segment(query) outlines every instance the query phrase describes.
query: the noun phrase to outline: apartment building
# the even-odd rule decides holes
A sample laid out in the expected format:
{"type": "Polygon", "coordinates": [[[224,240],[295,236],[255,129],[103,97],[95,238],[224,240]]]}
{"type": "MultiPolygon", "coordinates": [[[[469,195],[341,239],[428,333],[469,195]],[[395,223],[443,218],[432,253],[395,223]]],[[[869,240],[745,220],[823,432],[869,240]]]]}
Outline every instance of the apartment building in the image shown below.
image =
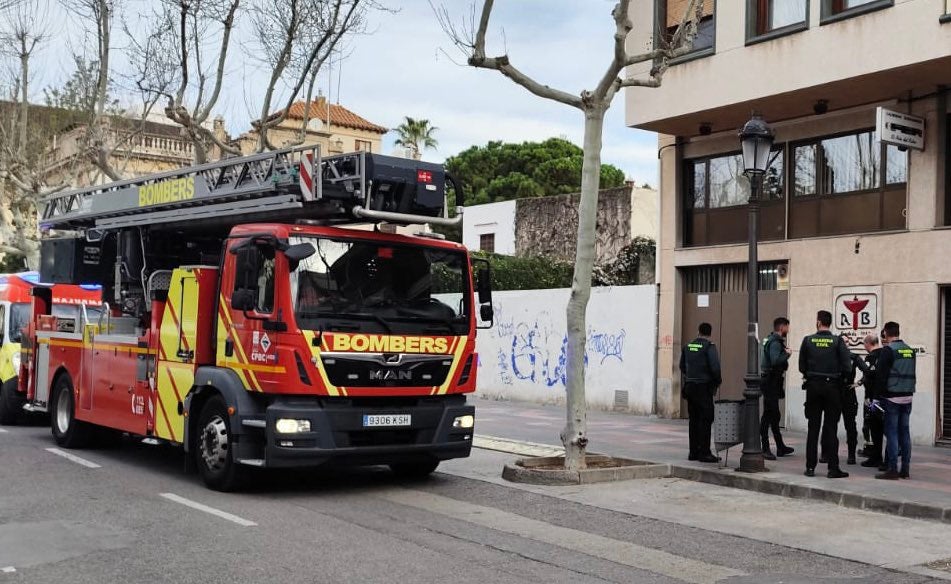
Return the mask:
{"type": "MultiPolygon", "coordinates": [[[[705,0],[704,15],[693,51],[669,67],[660,89],[633,88],[626,95],[626,124],[658,133],[661,215],[658,280],[660,284],[657,401],[661,413],[673,417],[683,416],[677,365],[681,345],[693,337],[700,321],[712,322],[724,363],[723,398],[740,398],[745,370],[747,222],[748,182],[743,175],[737,131],[756,110],[775,130],[774,155],[765,179],[759,231],[760,337],[767,336],[773,317],[787,315],[792,321],[790,344],[797,351],[801,337],[814,331],[816,310],[832,310],[836,329],[858,353],[864,333],[877,333],[886,320],[901,322],[904,339],[918,350],[918,388],[912,418],[912,438],[923,445],[951,440],[951,205],[949,90],[951,85],[951,0],[705,0]],[[886,142],[890,130],[878,132],[880,108],[924,123],[911,148],[886,142]]],[[[635,28],[629,40],[632,47],[647,47],[676,28],[686,0],[638,2],[631,10],[635,28]]],[[[801,380],[794,364],[787,378],[786,426],[805,429],[801,380]]],[[[650,63],[631,71],[646,76],[650,63]]]]}

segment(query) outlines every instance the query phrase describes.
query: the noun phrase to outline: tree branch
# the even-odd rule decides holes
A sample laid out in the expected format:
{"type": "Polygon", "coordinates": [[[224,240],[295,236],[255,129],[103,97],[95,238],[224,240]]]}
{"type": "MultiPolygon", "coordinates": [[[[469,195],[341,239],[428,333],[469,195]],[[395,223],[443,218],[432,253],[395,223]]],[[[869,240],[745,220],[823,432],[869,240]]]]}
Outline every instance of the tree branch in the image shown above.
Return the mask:
{"type": "MultiPolygon", "coordinates": [[[[555,101],[581,109],[585,109],[582,98],[540,83],[528,76],[512,65],[507,55],[496,57],[486,57],[485,41],[494,0],[484,0],[483,8],[471,53],[468,59],[469,66],[498,71],[533,94],[543,98],[555,101]]],[[[456,44],[462,46],[466,44],[465,40],[457,37],[453,39],[456,44]]]]}

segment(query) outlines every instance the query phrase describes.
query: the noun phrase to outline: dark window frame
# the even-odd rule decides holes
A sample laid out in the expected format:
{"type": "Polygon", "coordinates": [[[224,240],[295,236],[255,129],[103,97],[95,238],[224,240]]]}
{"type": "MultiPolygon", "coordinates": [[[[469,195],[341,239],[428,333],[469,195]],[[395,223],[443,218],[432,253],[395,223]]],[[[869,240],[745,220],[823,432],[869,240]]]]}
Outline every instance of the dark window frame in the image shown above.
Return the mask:
{"type": "Polygon", "coordinates": [[[489,233],[479,234],[479,250],[484,251],[488,253],[495,253],[495,232],[489,233]],[[491,242],[487,247],[485,244],[485,242],[491,242]]]}
{"type": "Polygon", "coordinates": [[[805,0],[805,11],[804,20],[771,30],[767,30],[768,9],[768,0],[747,0],[747,10],[746,15],[747,23],[746,46],[768,41],[804,31],[810,27],[810,18],[811,0],[805,0]]]}
{"type": "MultiPolygon", "coordinates": [[[[789,195],[790,200],[804,200],[821,197],[839,197],[849,195],[866,194],[890,190],[886,187],[899,187],[904,185],[907,190],[907,161],[905,182],[893,183],[887,183],[887,160],[888,144],[878,141],[879,161],[878,177],[879,183],[876,188],[837,192],[826,192],[825,178],[820,171],[825,155],[824,150],[819,147],[823,141],[875,132],[876,127],[866,127],[853,130],[834,133],[807,139],[787,142],[788,149],[794,154],[797,147],[817,145],[815,160],[815,194],[798,196],[793,194],[789,195]]],[[[795,181],[795,173],[788,177],[795,181]]]]}
{"type": "MultiPolygon", "coordinates": [[[[749,203],[718,207],[710,207],[711,180],[710,175],[710,161],[717,159],[743,155],[738,149],[710,155],[683,160],[681,169],[683,190],[681,198],[683,234],[683,247],[690,248],[733,244],[747,240],[745,230],[742,239],[710,242],[710,224],[717,221],[716,216],[728,216],[739,212],[746,215],[749,203]],[[695,207],[693,193],[695,181],[694,168],[699,163],[705,165],[703,206],[695,207]],[[692,224],[695,212],[703,215],[707,233],[703,243],[697,243],[692,224]]],[[[783,166],[782,174],[783,186],[780,197],[768,199],[760,199],[759,204],[761,209],[779,206],[783,208],[782,236],[777,239],[760,236],[765,241],[781,241],[787,238],[786,218],[789,195],[789,168],[787,143],[777,143],[772,150],[779,154],[778,158],[783,166]]],[[[763,214],[761,210],[760,230],[766,225],[762,220],[763,214]]]]}
{"type": "Polygon", "coordinates": [[[894,5],[894,0],[876,0],[867,4],[851,8],[844,8],[846,0],[822,0],[820,25],[829,24],[854,17],[889,8],[894,5]]]}
{"type": "MultiPolygon", "coordinates": [[[[712,16],[708,17],[713,23],[713,41],[711,46],[700,49],[695,49],[684,55],[670,60],[669,65],[672,66],[707,57],[716,53],[717,11],[717,7],[718,0],[706,0],[713,2],[712,16]]],[[[665,25],[667,21],[667,10],[668,0],[656,0],[654,5],[655,7],[655,21],[653,38],[654,40],[654,47],[659,47],[661,35],[666,35],[668,30],[665,25]]]]}
{"type": "MultiPolygon", "coordinates": [[[[880,141],[877,142],[879,157],[878,186],[874,188],[839,192],[828,192],[825,175],[821,171],[825,157],[825,152],[821,145],[824,141],[839,138],[876,132],[876,127],[865,127],[814,137],[807,139],[787,142],[788,151],[794,156],[796,148],[803,146],[816,146],[816,153],[814,163],[814,174],[815,194],[797,196],[794,192],[795,171],[794,164],[790,167],[788,178],[791,182],[786,184],[793,185],[788,195],[787,228],[787,240],[820,237],[853,235],[861,233],[874,233],[894,230],[886,226],[886,217],[885,210],[887,194],[903,191],[905,195],[905,206],[907,210],[908,184],[908,158],[905,163],[905,181],[898,183],[887,183],[888,161],[887,157],[889,145],[880,141]],[[818,228],[815,235],[804,236],[795,234],[796,226],[793,220],[793,207],[799,204],[820,204],[824,201],[839,201],[846,197],[856,197],[878,194],[878,207],[879,223],[877,227],[856,232],[837,233],[823,233],[818,228]]],[[[905,229],[907,229],[907,218],[905,218],[905,229]]]]}

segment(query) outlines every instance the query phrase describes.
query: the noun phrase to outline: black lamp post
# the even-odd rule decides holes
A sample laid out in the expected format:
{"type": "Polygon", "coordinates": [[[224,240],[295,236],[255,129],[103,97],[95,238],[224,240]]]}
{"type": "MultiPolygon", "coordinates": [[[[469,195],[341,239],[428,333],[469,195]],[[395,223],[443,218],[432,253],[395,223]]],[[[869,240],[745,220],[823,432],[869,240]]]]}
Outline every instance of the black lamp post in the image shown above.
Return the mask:
{"type": "Polygon", "coordinates": [[[761,381],[759,366],[759,355],[760,345],[757,327],[758,317],[758,236],[759,200],[764,175],[767,169],[774,137],[771,129],[757,113],[739,131],[745,173],[750,182],[749,221],[748,298],[747,368],[745,379],[743,423],[744,445],[738,470],[742,472],[766,472],[759,431],[760,415],[761,381]]]}

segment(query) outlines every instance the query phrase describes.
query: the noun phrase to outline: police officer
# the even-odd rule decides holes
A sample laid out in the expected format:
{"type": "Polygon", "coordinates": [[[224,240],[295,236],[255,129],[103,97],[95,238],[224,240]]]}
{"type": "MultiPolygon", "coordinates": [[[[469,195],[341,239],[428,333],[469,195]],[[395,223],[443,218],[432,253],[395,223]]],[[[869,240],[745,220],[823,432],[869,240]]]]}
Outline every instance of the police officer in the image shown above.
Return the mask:
{"type": "Polygon", "coordinates": [[[911,455],[910,418],[913,396],[916,389],[916,352],[900,339],[900,325],[895,322],[887,322],[884,327],[882,334],[885,345],[879,358],[877,372],[886,381],[882,401],[885,412],[884,430],[886,441],[886,471],[875,476],[878,479],[894,480],[899,478],[910,479],[910,459],[911,455]],[[901,468],[898,467],[899,449],[901,454],[901,468]]]}
{"type": "Polygon", "coordinates": [[[713,397],[721,383],[721,368],[716,346],[710,340],[712,333],[712,326],[708,323],[702,323],[698,330],[700,336],[687,344],[682,351],[679,366],[684,379],[683,392],[688,404],[689,426],[689,460],[711,463],[720,461],[710,450],[711,428],[714,417],[714,408],[713,397]]]}
{"type": "Polygon", "coordinates": [[[823,452],[828,458],[828,478],[842,478],[850,476],[839,468],[837,428],[841,412],[841,393],[844,379],[851,371],[851,356],[843,340],[831,333],[832,314],[824,310],[817,313],[817,332],[804,338],[800,349],[799,369],[804,378],[804,387],[806,391],[805,414],[808,421],[805,476],[815,476],[820,428],[822,434],[823,452]]]}
{"type": "Polygon", "coordinates": [[[763,399],[764,407],[760,427],[763,455],[766,460],[775,460],[777,456],[782,457],[793,453],[794,449],[785,445],[779,426],[781,416],[779,401],[785,397],[785,373],[788,368],[788,361],[791,351],[786,345],[786,337],[788,333],[790,321],[784,317],[774,319],[773,332],[764,340],[761,372],[763,380],[763,399]],[[771,450],[768,434],[771,428],[776,446],[775,456],[771,450]]]}

